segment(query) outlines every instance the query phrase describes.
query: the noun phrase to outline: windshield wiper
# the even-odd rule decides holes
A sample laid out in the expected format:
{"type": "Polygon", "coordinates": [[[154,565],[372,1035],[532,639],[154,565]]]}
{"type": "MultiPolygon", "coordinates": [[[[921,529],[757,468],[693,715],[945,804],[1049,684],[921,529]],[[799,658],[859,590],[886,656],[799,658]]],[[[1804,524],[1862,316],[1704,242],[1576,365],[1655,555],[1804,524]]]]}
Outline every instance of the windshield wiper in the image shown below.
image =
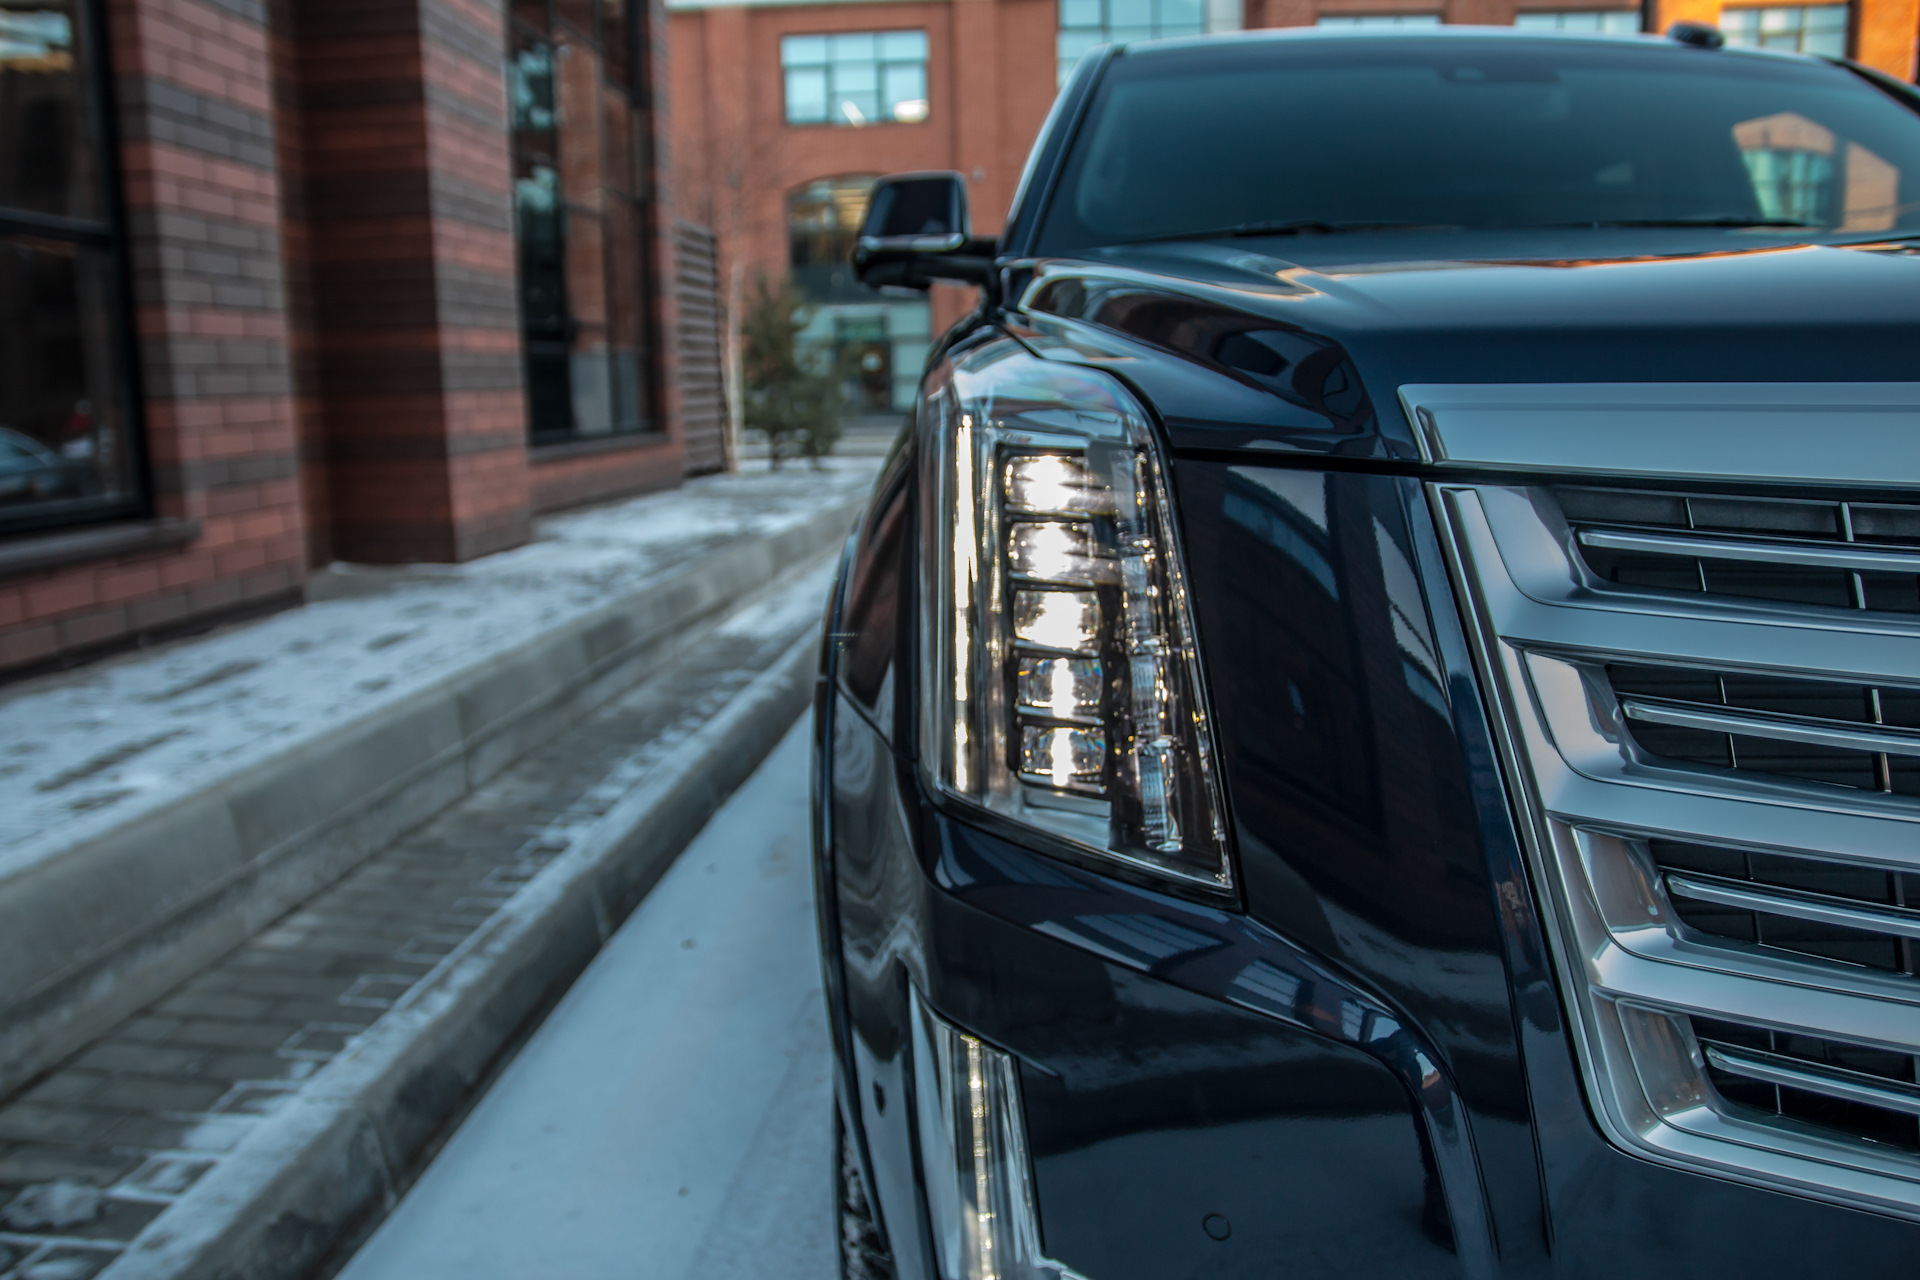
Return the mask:
{"type": "Polygon", "coordinates": [[[1802,220],[1757,218],[1742,216],[1722,216],[1718,217],[1657,219],[1612,219],[1550,224],[1518,224],[1514,229],[1652,228],[1759,228],[1768,227],[1824,229],[1822,224],[1802,220]]]}
{"type": "Polygon", "coordinates": [[[1315,219],[1284,220],[1247,222],[1209,230],[1174,232],[1123,242],[1128,245],[1171,241],[1301,235],[1334,234],[1387,230],[1459,230],[1457,226],[1400,222],[1330,221],[1315,219]]]}

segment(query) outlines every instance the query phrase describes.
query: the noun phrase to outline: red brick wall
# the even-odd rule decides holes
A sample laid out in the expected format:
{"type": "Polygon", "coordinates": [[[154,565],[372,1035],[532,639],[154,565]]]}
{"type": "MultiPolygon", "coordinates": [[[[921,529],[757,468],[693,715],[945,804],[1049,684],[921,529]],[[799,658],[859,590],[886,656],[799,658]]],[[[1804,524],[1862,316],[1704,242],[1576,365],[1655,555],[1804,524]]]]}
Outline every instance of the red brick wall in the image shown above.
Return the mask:
{"type": "MultiPolygon", "coordinates": [[[[198,522],[198,536],[170,550],[108,557],[0,579],[0,672],[39,664],[231,609],[291,599],[302,587],[305,561],[288,359],[265,12],[255,0],[108,0],[108,50],[120,131],[146,433],[156,516],[198,522]]],[[[9,539],[9,550],[26,550],[71,534],[9,539]]]]}
{"type": "MultiPolygon", "coordinates": [[[[790,192],[818,178],[919,169],[955,169],[968,176],[974,227],[981,235],[998,233],[1027,154],[1054,97],[1057,0],[955,0],[929,3],[864,0],[845,4],[733,6],[675,11],[671,16],[671,77],[677,113],[670,133],[678,159],[674,179],[683,213],[712,227],[749,278],[755,270],[778,276],[786,270],[785,200],[790,192]],[[922,124],[885,123],[856,128],[827,125],[786,126],[778,42],[786,34],[923,28],[929,37],[929,116],[922,124]]],[[[959,302],[936,300],[936,311],[959,314],[959,302]]]]}

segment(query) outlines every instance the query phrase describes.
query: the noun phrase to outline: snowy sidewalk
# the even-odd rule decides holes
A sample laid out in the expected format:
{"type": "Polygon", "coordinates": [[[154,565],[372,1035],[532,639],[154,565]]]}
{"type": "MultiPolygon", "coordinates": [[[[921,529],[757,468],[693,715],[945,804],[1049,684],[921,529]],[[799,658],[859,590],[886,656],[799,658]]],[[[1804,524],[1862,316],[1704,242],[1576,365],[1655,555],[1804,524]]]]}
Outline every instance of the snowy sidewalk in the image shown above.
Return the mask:
{"type": "Polygon", "coordinates": [[[543,520],[529,546],[464,565],[375,569],[334,567],[311,580],[311,604],[267,619],[0,690],[0,1088],[1,1095],[232,946],[412,826],[456,800],[667,657],[689,625],[837,546],[872,480],[876,459],[850,459],[820,471],[797,468],[694,479],[680,490],[543,520]]]}
{"type": "MultiPolygon", "coordinates": [[[[103,1035],[0,1109],[0,1280],[303,1280],[333,1250],[389,1207],[396,1188],[509,1047],[584,968],[707,821],[786,733],[812,694],[822,607],[834,564],[830,551],[784,575],[773,587],[704,623],[684,650],[434,818],[373,855],[294,910],[103,1035]]],[[[801,850],[807,837],[802,809],[786,817],[801,850]]]]}

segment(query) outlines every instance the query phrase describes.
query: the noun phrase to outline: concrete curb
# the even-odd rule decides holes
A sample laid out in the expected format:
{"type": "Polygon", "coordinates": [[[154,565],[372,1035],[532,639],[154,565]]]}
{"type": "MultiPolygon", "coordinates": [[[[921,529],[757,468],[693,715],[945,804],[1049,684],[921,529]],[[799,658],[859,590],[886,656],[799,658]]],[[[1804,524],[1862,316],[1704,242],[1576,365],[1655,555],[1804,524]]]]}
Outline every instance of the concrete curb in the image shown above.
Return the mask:
{"type": "Polygon", "coordinates": [[[669,765],[661,767],[532,880],[353,1044],[268,1118],[100,1276],[104,1280],[298,1280],[321,1261],[341,1234],[391,1206],[398,1177],[474,1087],[491,1061],[535,1010],[574,979],[731,792],[751,774],[810,701],[818,639],[808,634],[685,741],[669,765]]]}
{"type": "Polygon", "coordinates": [[[647,583],[643,589],[311,742],[302,743],[195,795],[40,861],[0,882],[0,971],[10,978],[0,1001],[0,1096],[10,1093],[271,923],[403,833],[468,794],[566,726],[578,713],[622,692],[672,652],[686,629],[839,543],[865,501],[857,497],[776,535],[739,539],[647,583]]]}

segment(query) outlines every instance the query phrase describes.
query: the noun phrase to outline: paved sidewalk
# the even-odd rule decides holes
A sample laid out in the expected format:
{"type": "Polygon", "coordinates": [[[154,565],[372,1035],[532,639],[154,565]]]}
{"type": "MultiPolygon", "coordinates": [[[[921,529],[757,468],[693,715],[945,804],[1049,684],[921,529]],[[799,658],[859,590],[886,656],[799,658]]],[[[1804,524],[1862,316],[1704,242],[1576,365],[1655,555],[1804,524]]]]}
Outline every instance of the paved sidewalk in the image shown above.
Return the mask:
{"type": "Polygon", "coordinates": [[[0,1280],[73,1280],[172,1277],[262,1280],[303,1275],[354,1222],[380,1210],[412,1158],[455,1109],[519,1025],[569,982],[738,780],[773,744],[806,700],[831,556],[698,634],[674,662],[400,841],[89,1047],[0,1110],[0,1280]]]}
{"type": "Polygon", "coordinates": [[[310,580],[311,603],[295,611],[0,690],[0,875],[64,845],[135,818],[191,791],[206,789],[270,752],[398,702],[458,668],[482,662],[742,536],[773,536],[870,487],[876,463],[870,459],[833,459],[823,472],[799,466],[693,479],[675,491],[541,520],[531,545],[461,565],[382,568],[335,566],[310,580]]]}
{"type": "Polygon", "coordinates": [[[672,658],[693,628],[841,544],[879,463],[868,458],[696,479],[683,489],[542,520],[531,545],[465,565],[330,569],[313,580],[314,603],[281,615],[0,691],[0,1098],[18,1089],[253,934],[672,658]]]}

